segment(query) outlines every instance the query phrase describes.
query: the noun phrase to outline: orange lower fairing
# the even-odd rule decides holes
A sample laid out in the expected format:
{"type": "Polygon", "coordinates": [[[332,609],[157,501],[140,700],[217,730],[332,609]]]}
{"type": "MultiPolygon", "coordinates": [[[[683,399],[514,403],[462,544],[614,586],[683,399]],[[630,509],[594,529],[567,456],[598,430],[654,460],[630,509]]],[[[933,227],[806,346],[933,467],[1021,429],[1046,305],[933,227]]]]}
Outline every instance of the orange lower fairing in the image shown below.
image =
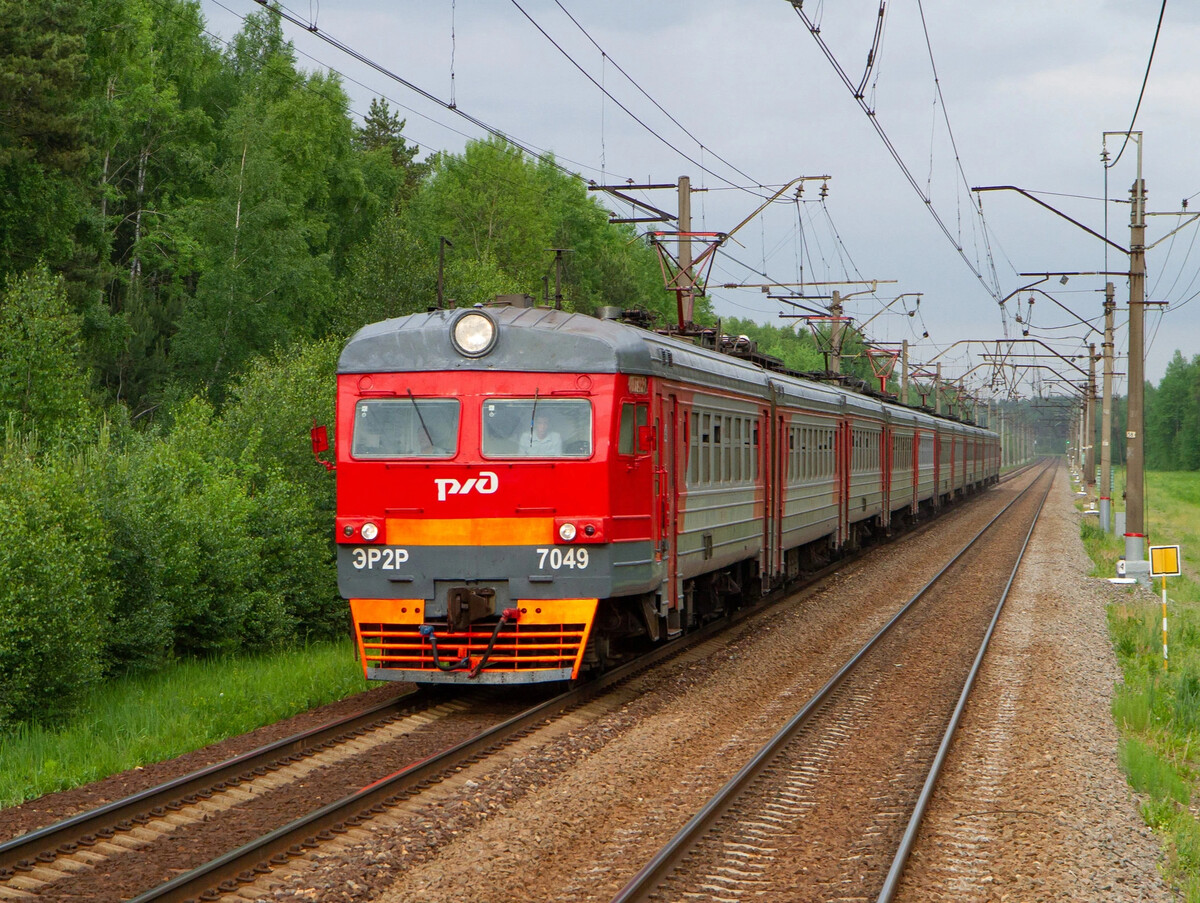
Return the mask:
{"type": "MultiPolygon", "coordinates": [[[[453,632],[435,621],[433,633],[441,662],[465,660],[473,664],[488,656],[476,679],[478,683],[577,678],[595,617],[598,599],[564,599],[556,600],[518,601],[514,606],[522,612],[516,622],[503,624],[497,633],[495,620],[479,621],[463,632],[453,632]]],[[[438,667],[431,641],[418,630],[424,623],[424,600],[351,599],[350,603],[359,653],[367,679],[440,680],[468,679],[468,668],[446,671],[438,667]]]]}

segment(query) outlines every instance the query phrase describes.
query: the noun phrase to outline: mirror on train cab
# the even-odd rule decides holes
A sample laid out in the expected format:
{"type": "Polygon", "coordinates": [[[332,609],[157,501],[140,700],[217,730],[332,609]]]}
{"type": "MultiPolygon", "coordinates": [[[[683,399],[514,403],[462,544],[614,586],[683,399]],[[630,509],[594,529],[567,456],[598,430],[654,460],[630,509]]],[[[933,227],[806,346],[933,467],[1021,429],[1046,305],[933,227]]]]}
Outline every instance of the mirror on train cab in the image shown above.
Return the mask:
{"type": "Polygon", "coordinates": [[[324,425],[317,425],[314,420],[314,425],[310,432],[311,443],[315,461],[322,466],[328,471],[335,471],[336,465],[332,462],[321,460],[320,455],[329,448],[327,429],[324,425]]]}
{"type": "Polygon", "coordinates": [[[311,431],[311,438],[312,448],[314,455],[318,455],[329,448],[327,429],[324,425],[314,425],[311,431]]]}

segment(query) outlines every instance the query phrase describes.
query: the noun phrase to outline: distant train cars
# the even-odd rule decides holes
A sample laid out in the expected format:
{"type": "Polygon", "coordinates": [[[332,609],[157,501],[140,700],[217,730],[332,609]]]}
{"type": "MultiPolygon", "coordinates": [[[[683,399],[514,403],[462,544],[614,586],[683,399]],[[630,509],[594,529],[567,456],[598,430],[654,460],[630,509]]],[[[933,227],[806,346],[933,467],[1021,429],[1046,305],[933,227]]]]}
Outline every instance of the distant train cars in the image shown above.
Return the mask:
{"type": "Polygon", "coordinates": [[[755,363],[620,322],[544,309],[501,306],[423,313],[367,326],[350,339],[339,360],[336,421],[338,579],[348,601],[367,678],[438,682],[523,683],[571,679],[639,645],[668,639],[896,524],[998,480],[999,440],[990,431],[762,367],[755,363]]]}

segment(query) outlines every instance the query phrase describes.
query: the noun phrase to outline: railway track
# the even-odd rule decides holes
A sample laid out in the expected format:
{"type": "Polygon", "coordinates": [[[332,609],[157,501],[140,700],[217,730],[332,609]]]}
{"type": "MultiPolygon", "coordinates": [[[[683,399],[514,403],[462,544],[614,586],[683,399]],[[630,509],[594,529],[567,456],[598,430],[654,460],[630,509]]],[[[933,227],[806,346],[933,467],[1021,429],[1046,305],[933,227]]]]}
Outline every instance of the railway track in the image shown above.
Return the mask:
{"type": "Polygon", "coordinates": [[[1051,484],[1053,471],[1050,467],[1004,509],[797,712],[769,742],[613,897],[613,903],[658,899],[740,899],[770,891],[806,899],[891,900],[925,808],[993,630],[1051,484]]]}
{"type": "Polygon", "coordinates": [[[372,745],[391,743],[433,722],[452,717],[464,704],[443,691],[411,690],[367,710],[300,733],[18,837],[0,844],[0,901],[53,897],[58,887],[105,879],[110,872],[121,868],[120,861],[144,853],[166,838],[173,838],[251,801],[256,801],[319,770],[354,757],[372,745]]]}
{"type": "MultiPolygon", "coordinates": [[[[403,766],[382,779],[378,769],[343,797],[292,819],[193,869],[185,857],[162,856],[156,851],[165,836],[185,845],[189,831],[236,809],[258,804],[279,785],[302,783],[373,747],[418,733],[423,722],[455,715],[479,723],[479,715],[438,696],[404,697],[354,719],[295,737],[183,779],[0,845],[0,901],[80,897],[89,882],[102,882],[111,899],[163,900],[212,899],[263,881],[263,876],[335,838],[366,839],[362,827],[367,821],[442,782],[455,780],[458,772],[518,742],[524,736],[559,719],[662,659],[688,655],[690,647],[701,648],[729,625],[718,621],[683,644],[668,645],[649,658],[609,673],[601,681],[548,700],[508,718],[495,715],[487,731],[466,730],[461,741],[440,752],[410,747],[403,766]],[[124,871],[121,861],[141,859],[157,863],[143,872],[143,883],[135,889],[129,877],[117,892],[108,875],[124,871]]],[[[761,615],[766,605],[739,613],[739,617],[761,615]]],[[[848,567],[845,559],[814,578],[848,567]]]]}
{"type": "Polygon", "coordinates": [[[429,706],[432,698],[409,690],[364,711],[288,737],[113,802],[30,832],[0,844],[0,880],[7,878],[15,871],[27,871],[39,862],[46,863],[53,860],[52,851],[70,852],[65,846],[83,840],[85,845],[100,832],[105,837],[111,836],[111,826],[134,822],[147,814],[180,803],[196,802],[199,793],[223,789],[327,748],[343,738],[355,736],[429,706]]]}

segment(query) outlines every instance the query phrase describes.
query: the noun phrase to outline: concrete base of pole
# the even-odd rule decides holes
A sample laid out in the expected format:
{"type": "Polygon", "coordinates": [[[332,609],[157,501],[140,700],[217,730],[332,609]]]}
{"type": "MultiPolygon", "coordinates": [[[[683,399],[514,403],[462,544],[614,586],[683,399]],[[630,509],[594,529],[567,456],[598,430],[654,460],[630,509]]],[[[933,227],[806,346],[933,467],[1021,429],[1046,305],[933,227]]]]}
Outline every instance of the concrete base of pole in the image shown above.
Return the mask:
{"type": "Polygon", "coordinates": [[[1111,519],[1111,499],[1102,497],[1099,501],[1100,523],[1104,532],[1108,533],[1112,532],[1111,519]]]}
{"type": "Polygon", "coordinates": [[[1125,548],[1126,576],[1147,584],[1150,583],[1149,568],[1149,561],[1145,559],[1145,537],[1141,534],[1125,533],[1125,548]]]}

